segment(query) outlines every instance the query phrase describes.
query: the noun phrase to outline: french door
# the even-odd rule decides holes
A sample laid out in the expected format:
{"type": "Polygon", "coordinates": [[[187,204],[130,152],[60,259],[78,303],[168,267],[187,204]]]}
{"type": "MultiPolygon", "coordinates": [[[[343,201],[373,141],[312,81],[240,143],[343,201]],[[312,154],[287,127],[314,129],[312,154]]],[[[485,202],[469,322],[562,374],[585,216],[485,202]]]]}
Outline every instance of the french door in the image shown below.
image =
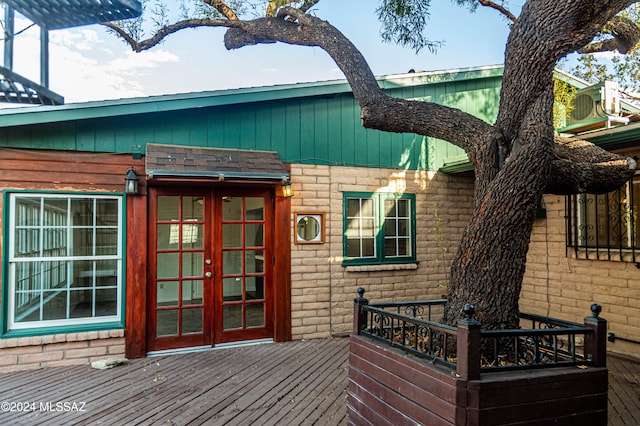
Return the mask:
{"type": "Polygon", "coordinates": [[[270,191],[231,191],[150,189],[150,220],[148,306],[147,310],[148,350],[153,351],[273,337],[272,240],[273,207],[270,191]]]}

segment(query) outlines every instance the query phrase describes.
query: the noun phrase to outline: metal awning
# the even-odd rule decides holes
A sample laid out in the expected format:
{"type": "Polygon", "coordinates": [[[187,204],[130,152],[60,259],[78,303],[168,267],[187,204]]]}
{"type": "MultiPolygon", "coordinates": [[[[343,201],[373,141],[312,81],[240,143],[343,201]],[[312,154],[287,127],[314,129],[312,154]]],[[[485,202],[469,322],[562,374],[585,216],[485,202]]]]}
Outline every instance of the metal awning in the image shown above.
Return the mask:
{"type": "Polygon", "coordinates": [[[123,20],[140,16],[142,9],[140,1],[134,0],[5,0],[5,3],[35,23],[49,30],[59,29],[119,20],[123,20]]]}
{"type": "Polygon", "coordinates": [[[60,105],[64,103],[64,98],[52,91],[28,79],[23,77],[4,67],[0,67],[0,102],[42,105],[60,105]]]}
{"type": "Polygon", "coordinates": [[[266,151],[229,149],[219,148],[210,148],[170,145],[163,144],[147,144],[146,149],[145,166],[148,179],[165,178],[195,178],[214,179],[218,181],[251,180],[281,182],[289,179],[290,175],[285,165],[279,157],[278,152],[266,151]]]}

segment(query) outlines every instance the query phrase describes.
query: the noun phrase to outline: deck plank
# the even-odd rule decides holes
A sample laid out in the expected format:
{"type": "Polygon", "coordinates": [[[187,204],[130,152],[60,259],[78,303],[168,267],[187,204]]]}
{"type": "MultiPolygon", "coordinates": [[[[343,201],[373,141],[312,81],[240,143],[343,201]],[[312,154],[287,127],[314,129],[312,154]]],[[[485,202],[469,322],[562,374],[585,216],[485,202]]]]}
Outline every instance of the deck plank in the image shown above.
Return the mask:
{"type": "MultiPolygon", "coordinates": [[[[0,374],[0,400],[12,402],[86,402],[85,412],[34,411],[22,413],[0,411],[0,424],[48,425],[52,424],[83,425],[125,424],[130,425],[198,425],[294,425],[339,426],[346,425],[346,396],[349,350],[348,339],[323,339],[217,349],[208,351],[150,357],[130,361],[124,365],[108,370],[94,370],[87,366],[71,366],[0,374]]],[[[640,361],[609,355],[609,426],[640,424],[640,361]]]]}

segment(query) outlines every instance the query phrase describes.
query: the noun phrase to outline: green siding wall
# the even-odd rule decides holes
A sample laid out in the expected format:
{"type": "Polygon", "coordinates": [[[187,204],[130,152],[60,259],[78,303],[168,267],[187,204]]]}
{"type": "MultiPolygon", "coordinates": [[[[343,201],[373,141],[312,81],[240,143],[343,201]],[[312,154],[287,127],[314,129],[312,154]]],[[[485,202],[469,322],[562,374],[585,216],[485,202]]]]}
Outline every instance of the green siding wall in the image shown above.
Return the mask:
{"type": "MultiPolygon", "coordinates": [[[[277,151],[284,162],[293,163],[320,164],[409,169],[438,169],[446,159],[465,154],[461,150],[447,143],[412,134],[395,134],[362,128],[360,121],[360,109],[350,92],[324,95],[149,113],[0,128],[0,145],[5,147],[106,152],[143,152],[146,143],[157,143],[277,151]]],[[[433,101],[455,107],[471,113],[489,122],[493,121],[497,114],[501,76],[488,77],[412,86],[397,86],[387,89],[391,95],[433,101]]]]}

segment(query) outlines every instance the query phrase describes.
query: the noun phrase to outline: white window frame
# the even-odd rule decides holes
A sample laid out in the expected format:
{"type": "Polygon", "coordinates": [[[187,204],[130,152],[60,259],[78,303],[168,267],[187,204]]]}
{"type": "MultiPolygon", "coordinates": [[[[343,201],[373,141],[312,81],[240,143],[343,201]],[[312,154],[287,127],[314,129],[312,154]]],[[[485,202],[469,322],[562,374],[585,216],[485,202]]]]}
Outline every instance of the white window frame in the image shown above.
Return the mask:
{"type": "MultiPolygon", "coordinates": [[[[7,299],[4,304],[7,310],[7,318],[6,331],[35,329],[47,327],[59,327],[89,325],[122,322],[123,250],[123,197],[119,195],[101,194],[85,194],[22,192],[9,193],[8,237],[5,244],[8,249],[8,268],[7,299]],[[93,292],[92,303],[92,316],[77,318],[69,318],[69,290],[73,283],[67,282],[66,286],[59,291],[67,291],[67,300],[66,304],[67,314],[67,319],[43,320],[17,322],[15,316],[15,305],[18,292],[16,285],[16,270],[20,265],[37,264],[42,265],[42,262],[60,262],[65,268],[59,272],[67,281],[73,279],[72,267],[74,261],[101,261],[99,260],[115,261],[116,287],[116,315],[95,316],[96,291],[103,289],[114,289],[114,286],[101,287],[96,284],[96,278],[102,272],[94,269],[90,288],[93,292]],[[33,200],[40,203],[38,225],[32,228],[38,230],[38,241],[36,246],[43,250],[46,244],[53,240],[55,245],[56,236],[51,236],[52,232],[47,233],[47,228],[52,225],[45,226],[43,219],[46,213],[43,204],[45,200],[60,199],[68,200],[66,209],[67,219],[66,225],[55,227],[65,229],[67,253],[63,255],[24,257],[17,256],[15,252],[17,246],[16,201],[24,198],[33,200]],[[93,253],[89,255],[79,256],[71,256],[72,235],[73,225],[69,217],[70,213],[70,201],[74,199],[92,199],[94,204],[92,225],[88,226],[93,235],[94,248],[96,232],[100,227],[96,222],[96,202],[100,200],[117,200],[117,222],[116,255],[97,255],[93,253]]],[[[44,293],[45,289],[41,284],[40,292],[44,293]]],[[[37,306],[43,307],[42,299],[37,306]]],[[[114,228],[110,226],[104,229],[114,228]]]]}

